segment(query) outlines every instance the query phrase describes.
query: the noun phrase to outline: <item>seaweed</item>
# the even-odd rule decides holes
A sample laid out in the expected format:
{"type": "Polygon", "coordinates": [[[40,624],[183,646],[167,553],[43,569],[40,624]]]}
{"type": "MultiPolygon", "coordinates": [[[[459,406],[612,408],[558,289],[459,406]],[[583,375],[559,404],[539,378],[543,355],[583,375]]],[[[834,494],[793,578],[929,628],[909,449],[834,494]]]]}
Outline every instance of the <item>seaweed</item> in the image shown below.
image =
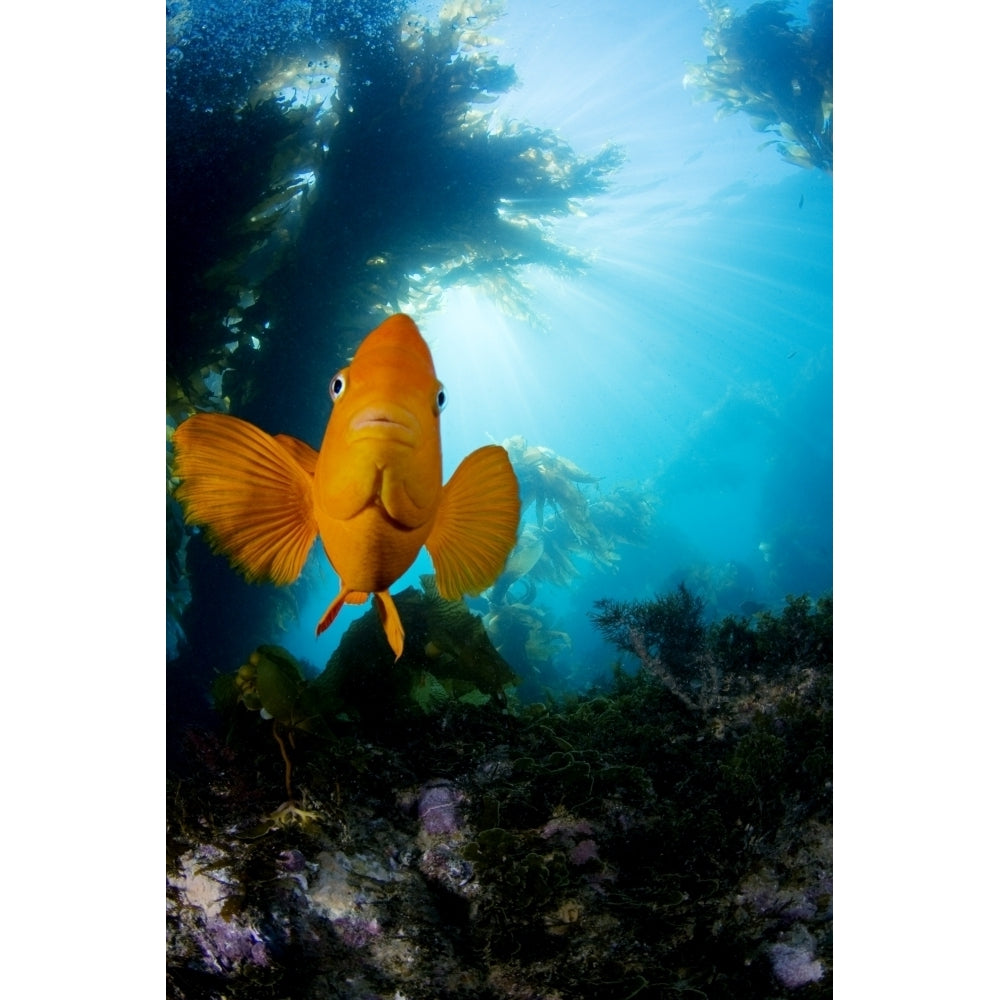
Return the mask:
{"type": "Polygon", "coordinates": [[[623,651],[635,654],[646,672],[659,678],[677,698],[690,707],[695,707],[694,697],[706,698],[713,685],[710,662],[698,655],[703,648],[706,630],[702,620],[704,602],[681,583],[675,593],[644,602],[633,601],[623,602],[601,599],[595,602],[595,610],[588,615],[602,635],[623,651]]]}
{"type": "Polygon", "coordinates": [[[537,321],[521,274],[528,264],[576,274],[586,266],[586,256],[554,239],[553,222],[578,211],[580,202],[603,192],[625,156],[619,147],[608,146],[589,157],[578,154],[552,130],[497,118],[488,106],[518,82],[513,66],[501,63],[486,29],[503,14],[504,4],[490,0],[467,0],[444,7],[436,21],[403,12],[393,3],[367,22],[362,38],[357,25],[324,21],[306,43],[285,28],[248,67],[249,54],[234,53],[235,67],[211,102],[182,94],[198,80],[187,71],[168,101],[170,210],[168,352],[174,414],[205,407],[231,410],[259,423],[255,408],[265,398],[273,416],[273,389],[306,383],[314,358],[349,350],[377,320],[397,310],[420,314],[434,309],[449,286],[475,283],[511,313],[537,321]]]}
{"type": "Polygon", "coordinates": [[[809,25],[796,25],[789,0],[767,0],[752,5],[742,14],[710,0],[703,3],[711,22],[703,40],[712,53],[704,65],[690,68],[684,83],[698,88],[703,99],[717,102],[720,114],[747,113],[757,131],[774,134],[778,137],[765,142],[761,148],[773,145],[786,160],[801,167],[817,167],[831,174],[833,169],[833,113],[832,0],[815,0],[808,9],[809,25]]]}
{"type": "MultiPolygon", "coordinates": [[[[394,665],[373,619],[343,642],[335,668],[301,688],[294,671],[275,667],[291,683],[280,703],[294,720],[303,690],[330,730],[326,738],[297,727],[296,774],[317,820],[257,827],[281,784],[281,763],[269,728],[229,698],[229,743],[199,731],[186,741],[197,765],[186,780],[171,780],[169,807],[171,974],[175,989],[238,997],[340,995],[330,984],[349,981],[380,997],[400,992],[419,1000],[468,996],[660,997],[831,996],[832,598],[789,597],[783,610],[704,624],[698,599],[680,587],[651,601],[601,602],[594,624],[631,659],[637,634],[662,668],[619,669],[610,688],[541,703],[464,698],[453,691],[423,703],[412,693],[419,671],[405,661],[425,644],[436,601],[432,591],[407,591],[408,653],[394,665]],[[709,698],[695,684],[708,669],[717,680],[709,698]]],[[[453,637],[468,626],[458,620],[448,626],[453,637]]]]}

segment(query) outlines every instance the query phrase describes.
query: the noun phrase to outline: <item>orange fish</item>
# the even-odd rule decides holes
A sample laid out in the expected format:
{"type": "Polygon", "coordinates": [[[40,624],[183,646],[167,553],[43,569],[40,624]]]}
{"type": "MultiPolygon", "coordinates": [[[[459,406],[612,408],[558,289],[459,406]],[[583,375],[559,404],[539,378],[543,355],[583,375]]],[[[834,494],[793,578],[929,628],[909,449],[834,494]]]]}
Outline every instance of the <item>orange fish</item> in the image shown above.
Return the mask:
{"type": "Polygon", "coordinates": [[[411,565],[425,544],[433,560],[439,594],[450,600],[481,592],[495,581],[515,543],[520,513],[517,480],[505,450],[497,445],[483,446],[464,458],[447,484],[443,485],[439,419],[446,392],[436,376],[429,349],[411,318],[397,313],[365,337],[351,364],[334,377],[329,387],[334,406],[319,452],[297,439],[281,434],[273,436],[247,422],[226,414],[198,413],[185,420],[174,433],[174,472],[182,481],[176,492],[188,523],[203,525],[213,550],[222,552],[248,580],[288,585],[298,577],[317,534],[340,580],[340,591],[316,627],[317,636],[330,625],[343,605],[363,603],[373,593],[383,627],[397,660],[403,651],[404,630],[388,589],[411,565]]]}

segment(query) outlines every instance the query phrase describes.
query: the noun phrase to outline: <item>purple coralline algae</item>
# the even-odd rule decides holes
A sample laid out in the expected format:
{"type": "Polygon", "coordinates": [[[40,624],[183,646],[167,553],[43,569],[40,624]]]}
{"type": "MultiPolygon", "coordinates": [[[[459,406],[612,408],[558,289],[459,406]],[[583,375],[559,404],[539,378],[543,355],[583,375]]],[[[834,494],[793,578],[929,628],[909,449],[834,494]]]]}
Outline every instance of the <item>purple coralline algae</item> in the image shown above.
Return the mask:
{"type": "Polygon", "coordinates": [[[592,836],[595,830],[587,820],[578,818],[564,812],[557,812],[540,831],[542,837],[566,849],[570,863],[576,866],[580,866],[592,861],[600,861],[597,842],[592,836]]]}
{"type": "Polygon", "coordinates": [[[417,805],[418,816],[424,833],[434,835],[450,835],[456,833],[462,826],[459,810],[460,794],[449,782],[442,781],[428,784],[420,792],[417,805]]]}
{"type": "Polygon", "coordinates": [[[306,868],[306,860],[302,852],[294,849],[290,849],[279,852],[278,859],[278,867],[284,871],[292,873],[298,873],[302,871],[306,868]]]}
{"type": "Polygon", "coordinates": [[[825,973],[820,961],[815,958],[811,945],[798,945],[778,943],[771,946],[769,953],[775,977],[786,987],[792,989],[820,980],[825,973]]]}
{"type": "Polygon", "coordinates": [[[572,848],[569,853],[569,860],[574,865],[583,865],[591,861],[599,861],[597,843],[592,839],[586,839],[581,841],[572,848]]]}
{"type": "Polygon", "coordinates": [[[377,920],[355,915],[340,916],[333,919],[332,924],[341,941],[350,948],[362,948],[382,932],[377,920]]]}
{"type": "Polygon", "coordinates": [[[211,918],[206,925],[203,941],[204,953],[207,967],[226,973],[236,971],[246,965],[265,967],[269,961],[267,947],[258,932],[252,927],[244,926],[218,918],[211,918]]]}
{"type": "Polygon", "coordinates": [[[173,894],[168,897],[168,932],[178,941],[185,940],[189,967],[234,977],[249,967],[264,967],[270,963],[269,949],[259,931],[251,922],[235,917],[227,919],[223,907],[229,891],[228,872],[223,868],[215,868],[220,853],[213,847],[204,845],[184,856],[178,874],[168,882],[173,894]]]}

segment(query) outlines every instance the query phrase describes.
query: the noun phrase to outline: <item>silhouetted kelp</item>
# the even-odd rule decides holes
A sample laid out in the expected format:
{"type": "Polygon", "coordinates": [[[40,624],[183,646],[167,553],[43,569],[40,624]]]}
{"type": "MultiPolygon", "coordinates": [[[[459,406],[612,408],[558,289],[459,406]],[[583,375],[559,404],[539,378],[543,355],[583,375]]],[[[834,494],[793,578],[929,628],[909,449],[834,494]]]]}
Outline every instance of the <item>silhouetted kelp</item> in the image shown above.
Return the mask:
{"type": "MultiPolygon", "coordinates": [[[[170,407],[177,418],[195,408],[229,408],[255,421],[254,406],[264,406],[274,420],[277,389],[316,382],[381,318],[392,312],[431,310],[450,285],[469,283],[487,288],[504,308],[525,318],[533,316],[519,272],[528,264],[575,272],[585,264],[582,255],[552,238],[552,221],[579,210],[579,202],[603,191],[624,155],[614,146],[589,157],[579,156],[552,131],[496,118],[483,109],[517,82],[513,66],[501,64],[484,31],[504,11],[502,2],[465,0],[445,6],[435,23],[411,14],[386,15],[397,5],[378,5],[362,36],[355,21],[341,28],[331,18],[305,36],[282,30],[259,59],[241,45],[213,103],[199,89],[197,102],[185,93],[197,78],[188,72],[168,100],[168,234],[170,407]]],[[[321,393],[308,426],[315,427],[324,405],[321,393]]]]}
{"type": "Polygon", "coordinates": [[[770,0],[750,6],[743,14],[711,0],[702,0],[711,22],[703,40],[712,53],[704,65],[690,68],[684,82],[701,90],[703,98],[719,104],[719,114],[746,113],[757,131],[774,133],[780,137],[763,144],[775,146],[780,154],[792,164],[833,172],[833,121],[832,0],[816,0],[809,7],[809,26],[795,24],[789,0],[770,0]]]}

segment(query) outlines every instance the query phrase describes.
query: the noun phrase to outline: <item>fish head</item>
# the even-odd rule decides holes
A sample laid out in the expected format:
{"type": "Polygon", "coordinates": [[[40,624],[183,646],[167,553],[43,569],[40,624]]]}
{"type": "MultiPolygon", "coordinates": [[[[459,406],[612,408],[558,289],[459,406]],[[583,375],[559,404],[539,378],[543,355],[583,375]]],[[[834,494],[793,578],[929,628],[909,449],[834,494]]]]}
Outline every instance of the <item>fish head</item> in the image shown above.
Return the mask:
{"type": "Polygon", "coordinates": [[[335,409],[330,423],[349,445],[364,440],[395,442],[407,447],[429,447],[439,440],[439,416],[445,402],[444,387],[437,378],[429,350],[412,319],[400,314],[390,318],[368,335],[359,348],[351,364],[336,375],[330,385],[335,409]]]}
{"type": "MultiPolygon", "coordinates": [[[[381,499],[392,514],[392,501],[384,494],[387,487],[404,492],[411,512],[399,518],[408,525],[420,518],[412,509],[429,510],[436,504],[443,483],[439,418],[445,402],[445,389],[436,376],[430,350],[412,319],[400,313],[387,319],[364,339],[350,364],[335,375],[329,387],[334,406],[321,447],[316,472],[317,486],[329,503],[354,507],[368,502],[381,491],[381,499]]],[[[351,516],[347,510],[337,516],[351,516]]]]}

